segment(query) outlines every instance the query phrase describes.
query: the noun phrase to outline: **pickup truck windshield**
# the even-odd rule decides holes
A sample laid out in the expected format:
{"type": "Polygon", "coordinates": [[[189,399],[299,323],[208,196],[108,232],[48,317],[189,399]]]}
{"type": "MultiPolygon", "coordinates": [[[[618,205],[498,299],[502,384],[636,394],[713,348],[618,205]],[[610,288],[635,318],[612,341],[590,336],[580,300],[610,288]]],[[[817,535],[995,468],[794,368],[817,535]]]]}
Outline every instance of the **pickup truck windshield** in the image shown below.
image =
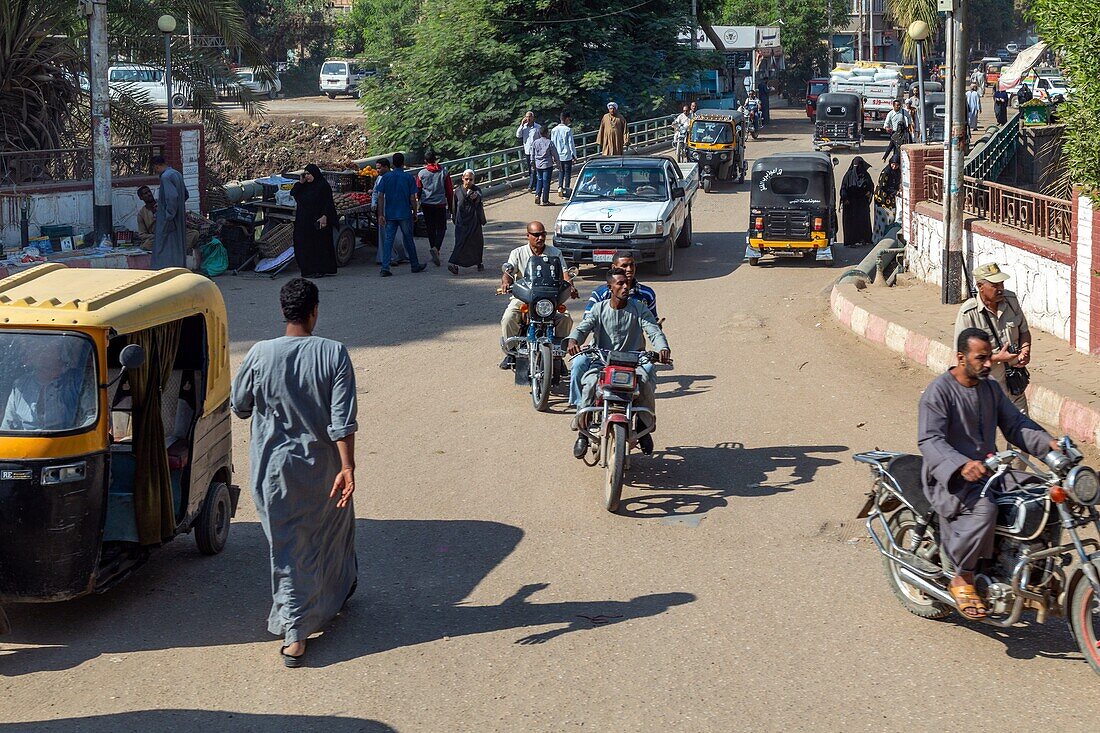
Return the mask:
{"type": "Polygon", "coordinates": [[[695,120],[690,131],[690,142],[702,144],[733,144],[733,127],[731,123],[715,121],[695,120]]]}
{"type": "Polygon", "coordinates": [[[605,199],[655,201],[664,201],[669,199],[668,182],[663,169],[658,167],[622,168],[609,168],[599,167],[585,169],[575,192],[575,197],[582,200],[605,199]]]}

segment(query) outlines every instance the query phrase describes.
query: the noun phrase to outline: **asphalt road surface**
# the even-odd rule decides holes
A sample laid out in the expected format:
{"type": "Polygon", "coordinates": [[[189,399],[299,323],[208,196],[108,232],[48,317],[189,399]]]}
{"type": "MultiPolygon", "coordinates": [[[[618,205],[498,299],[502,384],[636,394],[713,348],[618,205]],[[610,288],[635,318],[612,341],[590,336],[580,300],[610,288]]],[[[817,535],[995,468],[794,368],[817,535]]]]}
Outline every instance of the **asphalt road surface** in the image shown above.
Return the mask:
{"type": "MultiPolygon", "coordinates": [[[[356,100],[346,96],[340,96],[332,100],[320,94],[301,97],[281,98],[274,100],[261,100],[264,107],[264,119],[276,120],[293,117],[299,119],[319,120],[329,123],[362,121],[363,113],[356,100]]],[[[239,118],[247,116],[241,108],[227,103],[223,103],[218,105],[226,110],[231,116],[239,118]]]]}
{"type": "MultiPolygon", "coordinates": [[[[0,643],[0,729],[26,731],[280,730],[373,731],[868,731],[1055,728],[1061,731],[1095,731],[1097,678],[1079,655],[1063,621],[1024,625],[1008,633],[959,620],[925,621],[905,613],[886,586],[882,564],[854,516],[870,483],[867,469],[850,461],[852,452],[877,447],[915,451],[916,402],[930,375],[855,339],[832,322],[822,293],[839,271],[793,259],[751,268],[742,264],[748,186],[726,185],[696,201],[694,247],[679,252],[674,276],[640,278],[657,290],[676,366],[661,373],[657,451],[652,458],[635,457],[621,515],[608,514],[600,505],[601,472],[573,459],[563,397],[554,397],[551,414],[534,413],[527,393],[498,368],[498,322],[505,300],[494,295],[498,266],[531,218],[551,224],[557,209],[537,208],[526,194],[491,205],[486,273],[451,277],[444,268],[380,279],[370,251],[336,277],[323,280],[319,334],[345,341],[352,350],[361,392],[357,495],[360,589],[347,608],[309,647],[307,669],[285,670],[265,626],[270,601],[266,544],[246,491],[225,553],[203,558],[189,537],[181,537],[110,593],[63,604],[11,608],[14,633],[0,643]]],[[[229,306],[234,364],[256,340],[281,334],[276,280],[220,277],[229,306]]],[[[791,110],[750,146],[749,156],[808,148],[810,125],[791,110]]],[[[236,422],[234,447],[238,482],[247,482],[247,424],[236,422]]],[[[878,168],[880,141],[863,151],[878,168]]],[[[601,279],[591,268],[581,273],[593,288],[601,279]]],[[[840,249],[841,265],[863,254],[840,249]]]]}

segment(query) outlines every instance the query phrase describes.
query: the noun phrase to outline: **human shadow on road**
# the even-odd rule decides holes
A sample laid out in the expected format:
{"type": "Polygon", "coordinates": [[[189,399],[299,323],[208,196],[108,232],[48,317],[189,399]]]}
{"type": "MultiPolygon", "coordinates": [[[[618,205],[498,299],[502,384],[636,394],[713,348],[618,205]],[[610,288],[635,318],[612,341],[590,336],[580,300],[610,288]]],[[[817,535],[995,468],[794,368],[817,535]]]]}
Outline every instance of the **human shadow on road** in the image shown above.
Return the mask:
{"type": "Polygon", "coordinates": [[[971,622],[955,614],[951,618],[961,626],[965,626],[1003,644],[1007,655],[1014,659],[1028,659],[1041,658],[1056,659],[1086,663],[1066,623],[1057,619],[1047,624],[1038,624],[1031,620],[1008,629],[1004,629],[977,622],[971,622]]]}
{"type": "MultiPolygon", "coordinates": [[[[525,585],[499,604],[471,605],[464,600],[516,547],[524,534],[519,528],[491,521],[455,520],[358,520],[355,530],[360,566],[359,589],[342,612],[309,646],[308,666],[324,666],[372,654],[446,638],[554,624],[553,631],[524,635],[519,641],[529,643],[614,622],[657,615],[670,607],[695,600],[690,593],[647,594],[628,600],[602,599],[538,604],[527,599],[546,582],[525,585]]],[[[63,603],[11,606],[13,634],[0,640],[0,677],[69,669],[101,656],[155,650],[270,642],[273,664],[276,656],[276,638],[265,631],[271,601],[267,543],[257,522],[234,522],[226,552],[213,558],[201,556],[189,542],[172,542],[125,582],[106,593],[63,603]]]]}
{"type": "Polygon", "coordinates": [[[173,730],[196,731],[218,731],[222,733],[253,733],[259,731],[292,731],[306,733],[397,733],[396,729],[375,720],[333,716],[258,714],[227,711],[181,709],[158,709],[7,724],[0,724],[0,732],[7,731],[27,733],[154,733],[173,730]]]}
{"type": "Polygon", "coordinates": [[[671,370],[661,370],[659,377],[659,389],[655,399],[669,399],[707,393],[712,386],[707,383],[716,379],[715,375],[701,375],[679,374],[671,370]],[[672,389],[667,388],[672,384],[672,389]]]}
{"type": "Polygon", "coordinates": [[[650,457],[633,456],[620,514],[639,518],[656,518],[681,515],[702,514],[728,505],[728,499],[734,497],[753,498],[789,492],[812,482],[819,469],[840,463],[838,459],[819,455],[847,452],[849,448],[839,445],[801,446],[770,446],[750,449],[739,443],[722,443],[713,447],[697,446],[676,446],[657,451],[650,457]]]}

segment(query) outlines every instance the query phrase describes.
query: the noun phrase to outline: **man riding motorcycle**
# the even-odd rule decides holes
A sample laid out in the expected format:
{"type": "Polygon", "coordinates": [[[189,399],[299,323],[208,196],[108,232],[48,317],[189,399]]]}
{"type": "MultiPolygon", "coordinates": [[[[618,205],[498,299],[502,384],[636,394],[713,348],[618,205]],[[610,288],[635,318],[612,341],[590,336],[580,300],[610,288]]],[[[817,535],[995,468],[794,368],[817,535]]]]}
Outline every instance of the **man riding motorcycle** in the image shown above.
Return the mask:
{"type": "Polygon", "coordinates": [[[747,98],[740,109],[743,115],[749,122],[750,128],[759,129],[763,127],[761,116],[761,102],[755,90],[750,90],[747,98]]]}
{"type": "MultiPolygon", "coordinates": [[[[607,274],[607,283],[611,298],[597,303],[587,310],[581,323],[575,327],[564,343],[567,353],[573,357],[571,367],[570,401],[579,410],[594,405],[598,371],[592,369],[592,359],[586,354],[581,354],[581,345],[591,333],[595,345],[598,349],[617,351],[640,351],[644,349],[647,338],[659,352],[660,363],[668,363],[671,356],[668,342],[649,308],[640,302],[629,297],[629,281],[622,268],[612,268],[607,274]]],[[[638,366],[639,392],[638,405],[655,411],[655,372],[651,362],[638,366]]],[[[578,415],[580,432],[573,449],[575,458],[583,458],[588,449],[589,440],[584,428],[587,422],[587,414],[578,415]]],[[[644,454],[649,455],[653,449],[651,433],[639,437],[638,444],[644,454]]],[[[637,419],[649,421],[642,412],[637,419]]]]}
{"type": "MultiPolygon", "coordinates": [[[[564,279],[572,285],[571,297],[576,298],[579,294],[572,282],[572,276],[568,273],[562,253],[558,248],[546,244],[547,229],[541,221],[531,221],[526,228],[527,243],[512,250],[507,261],[512,265],[516,277],[523,277],[531,257],[543,255],[558,259],[564,279]]],[[[509,301],[501,320],[501,347],[505,352],[505,357],[500,365],[500,369],[510,369],[514,363],[514,355],[508,354],[505,345],[510,337],[519,336],[523,330],[525,317],[521,310],[522,302],[513,296],[509,301]]],[[[555,333],[568,333],[574,324],[568,312],[555,314],[555,333]]],[[[513,276],[508,273],[502,273],[501,292],[508,292],[513,282],[513,276]]]]}
{"type": "MultiPolygon", "coordinates": [[[[659,320],[657,309],[656,295],[653,289],[640,283],[636,279],[636,263],[633,254],[629,251],[620,250],[615,253],[610,267],[622,269],[627,277],[629,289],[629,298],[641,302],[651,311],[655,320],[659,320]]],[[[611,295],[609,287],[605,284],[600,286],[593,291],[585,307],[586,314],[597,303],[610,299],[611,295]]]]}

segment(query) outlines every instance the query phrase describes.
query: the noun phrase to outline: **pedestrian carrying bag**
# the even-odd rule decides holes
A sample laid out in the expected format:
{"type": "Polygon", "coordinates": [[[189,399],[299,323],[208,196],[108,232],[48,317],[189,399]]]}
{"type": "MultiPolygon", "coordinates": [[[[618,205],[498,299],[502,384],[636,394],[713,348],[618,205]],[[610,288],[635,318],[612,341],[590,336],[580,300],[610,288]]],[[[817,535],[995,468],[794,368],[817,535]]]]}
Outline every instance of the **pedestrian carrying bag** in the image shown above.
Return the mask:
{"type": "MultiPolygon", "coordinates": [[[[1024,394],[1030,381],[1030,375],[1027,367],[1018,367],[1005,364],[1005,371],[1006,385],[1010,394],[1015,397],[1024,394]]],[[[999,332],[995,327],[987,310],[981,309],[992,336],[996,342],[997,350],[1000,351],[1003,347],[999,332]]]]}

